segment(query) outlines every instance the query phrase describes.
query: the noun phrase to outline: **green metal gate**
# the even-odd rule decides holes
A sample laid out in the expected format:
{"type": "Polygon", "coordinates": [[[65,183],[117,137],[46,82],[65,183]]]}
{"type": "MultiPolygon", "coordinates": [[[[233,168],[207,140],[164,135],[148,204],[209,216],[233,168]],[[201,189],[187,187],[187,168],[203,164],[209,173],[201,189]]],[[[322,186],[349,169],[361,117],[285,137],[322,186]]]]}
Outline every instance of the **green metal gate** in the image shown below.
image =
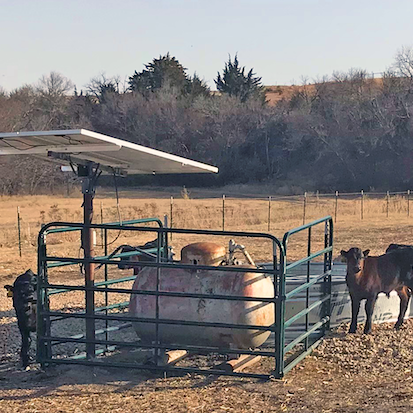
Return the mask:
{"type": "Polygon", "coordinates": [[[331,217],[326,217],[287,232],[281,242],[271,234],[251,232],[178,229],[164,228],[161,221],[155,219],[130,221],[122,224],[91,224],[89,228],[104,231],[105,255],[88,259],[48,255],[46,238],[49,234],[67,231],[81,231],[86,226],[76,223],[50,223],[43,227],[38,236],[38,296],[37,359],[43,366],[54,364],[79,364],[93,366],[136,368],[145,370],[187,372],[263,378],[281,378],[313,349],[329,327],[331,304],[331,269],[333,234],[333,225],[331,217]],[[246,268],[234,266],[197,266],[168,261],[168,234],[201,235],[206,241],[210,236],[254,238],[269,241],[272,246],[272,261],[269,265],[258,268],[246,268]],[[159,281],[162,268],[176,268],[215,271],[250,272],[272,277],[274,293],[272,298],[239,296],[226,294],[210,294],[164,291],[159,289],[159,281]],[[274,309],[275,325],[253,325],[166,319],[159,316],[158,300],[163,296],[215,300],[218,304],[221,300],[258,302],[262,306],[271,305],[274,309]],[[140,233],[151,233],[157,237],[157,247],[150,251],[156,254],[156,262],[145,262],[138,265],[158,268],[156,289],[152,291],[121,288],[115,285],[134,280],[133,276],[108,280],[108,267],[127,263],[128,256],[139,255],[139,251],[115,254],[107,254],[107,231],[118,230],[140,233]],[[159,326],[168,324],[271,332],[270,338],[261,349],[230,348],[176,344],[165,344],[160,342],[158,334],[159,326]],[[159,352],[164,350],[186,350],[193,354],[213,353],[221,356],[232,354],[258,356],[274,360],[266,371],[242,372],[229,372],[213,368],[202,368],[195,364],[179,366],[164,366],[160,361],[159,352]],[[67,283],[49,283],[48,269],[71,265],[86,265],[86,261],[104,267],[106,278],[90,287],[85,285],[71,285],[67,283]],[[89,291],[105,294],[105,305],[97,308],[93,302],[93,315],[83,311],[51,310],[49,300],[54,295],[76,291],[84,292],[86,302],[89,291]],[[113,331],[130,328],[132,322],[155,324],[157,338],[151,345],[135,341],[110,340],[107,335],[113,331]],[[59,336],[52,334],[52,324],[70,319],[91,320],[104,322],[105,326],[94,331],[93,340],[88,339],[84,332],[69,336],[59,336]],[[154,318],[139,318],[113,312],[126,307],[131,294],[156,297],[157,312],[154,318]],[[152,365],[111,361],[106,355],[116,348],[152,349],[156,360],[152,365]],[[306,256],[294,262],[287,262],[288,243],[291,237],[304,231],[308,231],[306,256]],[[56,357],[54,346],[63,343],[79,343],[93,349],[93,354],[56,357]],[[306,282],[287,292],[290,269],[306,265],[306,282]],[[286,320],[286,305],[302,291],[306,292],[305,308],[286,320]],[[302,317],[306,320],[305,331],[286,344],[285,330],[302,317]],[[323,226],[323,248],[312,253],[312,231],[319,226],[323,226]],[[310,275],[310,262],[320,257],[324,259],[324,272],[315,276],[310,275]],[[316,284],[322,285],[322,297],[311,303],[310,288],[316,284]],[[127,298],[118,303],[109,305],[108,294],[119,294],[127,298]],[[310,324],[309,314],[318,310],[319,321],[310,324]],[[158,228],[138,226],[147,222],[157,222],[158,228]],[[104,335],[104,339],[98,339],[94,336],[104,335]],[[114,326],[109,326],[113,322],[121,322],[114,326]]]}

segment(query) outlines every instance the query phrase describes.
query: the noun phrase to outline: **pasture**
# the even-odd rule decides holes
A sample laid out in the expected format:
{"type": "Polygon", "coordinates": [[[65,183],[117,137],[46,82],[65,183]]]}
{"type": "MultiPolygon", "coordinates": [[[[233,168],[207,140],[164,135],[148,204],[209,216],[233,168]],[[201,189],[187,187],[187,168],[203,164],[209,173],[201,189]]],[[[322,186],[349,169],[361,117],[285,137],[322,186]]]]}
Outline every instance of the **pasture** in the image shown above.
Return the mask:
{"type": "MultiPolygon", "coordinates": [[[[10,301],[2,288],[0,296],[0,412],[84,412],[88,411],[105,412],[151,411],[156,412],[256,412],[283,411],[366,412],[409,411],[413,400],[413,384],[411,367],[413,359],[413,324],[410,320],[400,332],[394,332],[391,325],[374,326],[372,336],[346,335],[344,326],[332,332],[309,358],[300,364],[281,381],[260,382],[255,380],[206,377],[195,375],[165,378],[136,371],[122,371],[76,367],[59,367],[42,372],[36,369],[26,372],[17,370],[18,360],[19,335],[10,301]]],[[[37,196],[0,198],[0,286],[7,284],[28,268],[36,269],[36,237],[41,224],[51,221],[68,221],[77,222],[81,220],[81,194],[68,197],[37,196]],[[17,230],[17,206],[21,215],[22,257],[19,257],[17,230]]],[[[334,258],[344,248],[355,246],[371,249],[371,255],[382,253],[391,242],[412,244],[413,217],[407,216],[407,204],[403,198],[391,197],[388,216],[386,200],[365,198],[361,220],[359,199],[340,199],[334,234],[334,258]]],[[[221,198],[183,199],[177,189],[173,206],[173,227],[186,228],[222,229],[222,202],[221,198]]],[[[264,199],[235,199],[228,196],[225,202],[225,229],[268,232],[268,202],[264,199]]],[[[139,194],[124,191],[120,196],[120,210],[122,220],[145,217],[170,215],[170,198],[163,193],[146,194],[142,200],[139,194]]],[[[270,232],[279,237],[286,231],[302,224],[303,206],[300,199],[272,200],[270,232]]],[[[100,222],[102,205],[104,223],[118,221],[118,210],[114,199],[98,190],[95,206],[95,222],[100,222]]],[[[53,238],[47,248],[77,257],[79,253],[79,240],[77,235],[65,234],[53,238]]],[[[320,198],[316,203],[314,199],[306,204],[306,222],[329,214],[334,215],[335,200],[320,198]]],[[[256,240],[236,239],[246,246],[256,262],[269,260],[270,247],[256,240]]],[[[292,238],[287,255],[293,260],[304,256],[307,246],[305,236],[292,238]]],[[[125,243],[136,245],[150,239],[116,232],[109,236],[116,240],[110,248],[125,243]]],[[[199,239],[173,235],[172,244],[178,257],[181,246],[199,239]]],[[[82,277],[77,270],[59,269],[54,276],[66,279],[82,277]]],[[[322,237],[315,232],[313,249],[322,237]]],[[[70,305],[62,300],[56,307],[70,305]]]]}

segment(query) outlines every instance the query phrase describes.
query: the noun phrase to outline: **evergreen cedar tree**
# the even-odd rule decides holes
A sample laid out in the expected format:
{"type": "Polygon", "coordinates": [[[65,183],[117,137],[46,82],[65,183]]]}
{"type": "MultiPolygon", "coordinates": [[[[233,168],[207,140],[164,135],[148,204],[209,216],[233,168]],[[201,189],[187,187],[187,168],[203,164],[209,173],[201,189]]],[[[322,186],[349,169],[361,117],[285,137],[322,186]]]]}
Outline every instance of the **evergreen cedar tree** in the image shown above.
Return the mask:
{"type": "Polygon", "coordinates": [[[168,87],[177,90],[180,94],[187,95],[203,95],[208,96],[210,92],[205,83],[195,73],[192,78],[185,73],[187,69],[182,66],[176,58],[167,53],[165,56],[161,56],[157,59],[155,58],[152,62],[145,65],[145,69],[140,72],[135,71],[134,75],[129,78],[129,90],[142,93],[153,92],[162,88],[168,87]]]}
{"type": "Polygon", "coordinates": [[[230,55],[228,61],[225,65],[222,76],[219,72],[215,83],[218,91],[227,95],[237,97],[243,102],[245,102],[251,98],[257,98],[265,102],[265,95],[264,88],[261,83],[261,77],[255,76],[252,69],[245,75],[245,67],[240,67],[237,55],[236,54],[233,62],[230,55]]]}

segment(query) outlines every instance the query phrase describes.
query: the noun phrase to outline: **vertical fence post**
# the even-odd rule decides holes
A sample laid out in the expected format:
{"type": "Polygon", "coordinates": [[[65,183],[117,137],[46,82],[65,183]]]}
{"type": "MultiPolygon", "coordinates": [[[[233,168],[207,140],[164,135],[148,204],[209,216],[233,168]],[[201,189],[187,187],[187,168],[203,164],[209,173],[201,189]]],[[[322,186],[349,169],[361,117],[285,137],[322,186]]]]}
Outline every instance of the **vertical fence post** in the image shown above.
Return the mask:
{"type": "Polygon", "coordinates": [[[71,196],[70,195],[70,180],[69,176],[67,176],[66,183],[67,197],[71,196]]]}
{"type": "Polygon", "coordinates": [[[222,231],[225,231],[225,195],[222,195],[222,231]]]}
{"type": "Polygon", "coordinates": [[[316,193],[316,200],[317,202],[316,207],[318,210],[319,206],[319,190],[317,190],[316,193]]]}
{"type": "Polygon", "coordinates": [[[21,223],[20,212],[20,208],[18,205],[17,210],[17,220],[18,238],[19,256],[22,257],[22,253],[21,238],[21,223]]]}
{"type": "Polygon", "coordinates": [[[307,196],[307,192],[304,193],[303,204],[303,225],[305,224],[306,214],[306,210],[307,196]]]}
{"type": "MultiPolygon", "coordinates": [[[[100,207],[100,223],[103,224],[103,203],[101,200],[100,207]]],[[[104,246],[104,231],[105,230],[101,229],[101,244],[103,248],[104,246]]]]}
{"type": "Polygon", "coordinates": [[[410,216],[410,190],[408,190],[407,193],[407,216],[410,216]]]}
{"type": "MultiPolygon", "coordinates": [[[[173,226],[173,196],[171,196],[170,199],[170,228],[174,227],[173,226]]],[[[172,243],[172,239],[173,235],[171,231],[170,236],[170,240],[172,243]]]]}
{"type": "Polygon", "coordinates": [[[334,222],[337,222],[337,218],[338,206],[338,202],[339,192],[337,191],[335,191],[335,207],[334,222]]]}
{"type": "Polygon", "coordinates": [[[31,244],[31,228],[29,223],[28,222],[27,229],[27,236],[29,244],[31,244]]]}
{"type": "MultiPolygon", "coordinates": [[[[104,255],[108,257],[108,230],[106,229],[102,229],[103,239],[102,246],[103,244],[104,251],[104,255]]],[[[108,297],[108,293],[107,289],[109,285],[105,284],[105,314],[107,317],[108,313],[108,308],[109,302],[108,297]]],[[[109,339],[108,329],[109,325],[109,321],[107,318],[105,321],[105,340],[108,341],[109,339]]],[[[108,264],[104,264],[104,279],[106,283],[108,280],[108,264]]],[[[108,345],[106,345],[106,349],[108,349],[108,345]]]]}
{"type": "Polygon", "coordinates": [[[271,196],[269,196],[268,203],[268,231],[270,231],[271,227],[271,196]]]}
{"type": "Polygon", "coordinates": [[[283,247],[280,251],[280,263],[278,272],[279,276],[276,277],[278,296],[274,297],[275,305],[275,377],[279,379],[283,377],[284,373],[284,355],[285,333],[285,329],[284,325],[285,321],[285,301],[286,265],[287,258],[286,243],[283,243],[283,247]]]}
{"type": "Polygon", "coordinates": [[[388,219],[389,215],[389,191],[387,191],[386,196],[386,216],[388,219]]]}
{"type": "Polygon", "coordinates": [[[361,190],[361,220],[363,220],[364,210],[363,212],[364,204],[363,206],[364,200],[364,192],[365,191],[361,190]]]}
{"type": "MultiPolygon", "coordinates": [[[[311,254],[311,231],[312,227],[308,227],[308,239],[307,252],[307,256],[308,258],[311,254]]],[[[308,309],[310,300],[310,289],[308,286],[306,289],[306,307],[304,308],[308,309]]],[[[310,273],[311,265],[310,261],[307,261],[307,278],[306,282],[309,283],[310,281],[310,273]]],[[[308,312],[305,316],[305,331],[308,332],[309,326],[309,314],[308,312]]],[[[307,351],[309,347],[309,337],[307,336],[304,343],[304,347],[305,351],[307,351]]]]}

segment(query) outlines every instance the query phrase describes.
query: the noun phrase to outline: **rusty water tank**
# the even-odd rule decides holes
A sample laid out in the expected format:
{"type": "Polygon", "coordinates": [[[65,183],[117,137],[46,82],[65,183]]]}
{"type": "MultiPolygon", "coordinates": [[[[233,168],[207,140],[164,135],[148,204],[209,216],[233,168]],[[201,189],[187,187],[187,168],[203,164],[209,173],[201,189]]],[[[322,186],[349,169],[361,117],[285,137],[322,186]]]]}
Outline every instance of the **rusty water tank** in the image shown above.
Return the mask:
{"type": "MultiPolygon", "coordinates": [[[[269,276],[260,273],[198,270],[188,270],[173,268],[161,268],[160,272],[159,287],[160,291],[226,295],[270,298],[274,297],[274,286],[269,276]]],[[[159,318],[164,319],[269,326],[274,325],[274,304],[257,301],[234,301],[203,298],[169,297],[159,296],[159,318]]],[[[246,330],[225,328],[159,324],[159,336],[161,343],[226,347],[247,349],[256,348],[263,344],[269,336],[270,332],[258,330],[246,330]]],[[[181,250],[182,263],[196,263],[200,265],[219,265],[225,255],[225,248],[210,241],[187,245],[181,250]]],[[[156,296],[132,295],[129,306],[129,311],[133,316],[145,318],[156,318],[156,296]]],[[[133,289],[152,291],[156,290],[157,268],[144,267],[133,284],[133,289]]],[[[155,341],[155,324],[134,322],[133,324],[137,334],[145,344],[155,341]]]]}
{"type": "Polygon", "coordinates": [[[182,248],[181,253],[181,263],[186,264],[204,265],[213,266],[219,265],[226,257],[226,252],[225,247],[211,242],[196,242],[188,245],[182,248]]]}

